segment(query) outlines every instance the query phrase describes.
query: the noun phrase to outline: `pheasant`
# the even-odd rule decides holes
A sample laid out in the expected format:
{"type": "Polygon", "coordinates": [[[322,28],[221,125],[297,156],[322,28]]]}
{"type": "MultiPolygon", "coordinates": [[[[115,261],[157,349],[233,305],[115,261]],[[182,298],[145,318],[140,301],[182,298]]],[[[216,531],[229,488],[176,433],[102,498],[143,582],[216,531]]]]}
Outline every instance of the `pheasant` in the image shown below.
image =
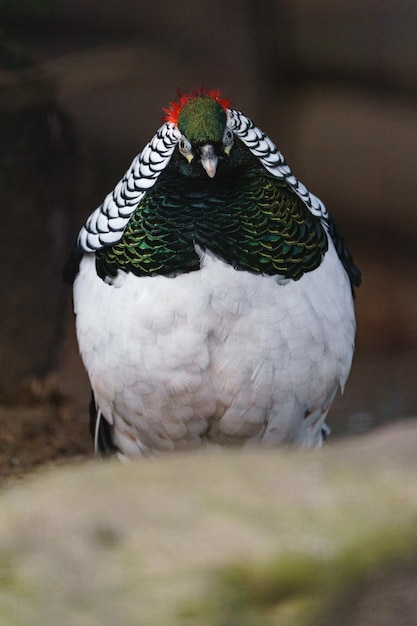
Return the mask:
{"type": "Polygon", "coordinates": [[[264,132],[216,91],[200,89],[168,105],[162,125],[113,190],[93,213],[79,233],[77,245],[65,272],[67,281],[72,281],[78,345],[93,390],[90,427],[97,453],[117,451],[127,458],[210,443],[222,445],[249,444],[321,446],[327,432],[326,415],[338,389],[343,389],[351,368],[355,339],[354,287],[360,285],[360,273],[325,205],[294,176],[279,150],[264,132]]]}

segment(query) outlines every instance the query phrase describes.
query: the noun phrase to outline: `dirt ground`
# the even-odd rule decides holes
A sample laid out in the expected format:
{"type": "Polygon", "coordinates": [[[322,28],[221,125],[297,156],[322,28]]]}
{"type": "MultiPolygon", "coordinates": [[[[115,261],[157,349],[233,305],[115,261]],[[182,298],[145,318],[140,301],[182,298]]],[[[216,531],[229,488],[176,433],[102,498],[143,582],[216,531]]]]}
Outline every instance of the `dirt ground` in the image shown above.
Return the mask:
{"type": "Polygon", "coordinates": [[[2,441],[0,448],[0,484],[10,479],[19,478],[46,464],[60,464],[93,456],[93,446],[88,430],[88,405],[90,392],[87,378],[78,354],[72,317],[68,322],[66,335],[61,350],[62,357],[55,370],[43,379],[28,381],[21,394],[20,402],[0,406],[2,441]]]}

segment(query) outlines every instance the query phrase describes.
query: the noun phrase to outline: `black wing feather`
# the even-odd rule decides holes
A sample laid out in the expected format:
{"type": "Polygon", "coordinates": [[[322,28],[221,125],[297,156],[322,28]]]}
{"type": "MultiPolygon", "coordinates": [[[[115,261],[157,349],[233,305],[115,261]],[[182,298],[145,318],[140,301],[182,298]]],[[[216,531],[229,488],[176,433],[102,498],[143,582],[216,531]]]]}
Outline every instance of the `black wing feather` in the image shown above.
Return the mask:
{"type": "Polygon", "coordinates": [[[83,256],[83,253],[77,245],[75,245],[72,250],[69,257],[67,262],[64,267],[62,273],[62,281],[70,286],[72,286],[76,277],[78,273],[81,260],[83,256]]]}
{"type": "Polygon", "coordinates": [[[359,287],[361,283],[361,271],[354,261],[346,245],[343,237],[335,222],[330,215],[326,221],[327,221],[329,232],[335,246],[338,255],[349,277],[353,291],[353,287],[359,287]]]}

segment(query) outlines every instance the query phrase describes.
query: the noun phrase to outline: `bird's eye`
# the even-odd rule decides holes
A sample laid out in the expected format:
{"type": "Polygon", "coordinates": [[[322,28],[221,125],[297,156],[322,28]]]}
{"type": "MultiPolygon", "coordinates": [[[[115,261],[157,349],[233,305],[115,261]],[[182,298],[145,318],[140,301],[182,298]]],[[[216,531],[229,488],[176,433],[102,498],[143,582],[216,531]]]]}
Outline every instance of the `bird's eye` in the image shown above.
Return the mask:
{"type": "Polygon", "coordinates": [[[224,151],[227,155],[229,154],[232,147],[234,141],[234,137],[233,132],[229,129],[227,127],[224,133],[222,143],[223,141],[223,147],[224,151]]]}
{"type": "Polygon", "coordinates": [[[226,129],[223,136],[223,144],[225,145],[229,145],[233,143],[233,133],[230,129],[226,128],[226,129]]]}
{"type": "Polygon", "coordinates": [[[191,143],[183,136],[180,139],[178,144],[179,150],[183,156],[187,158],[191,155],[192,149],[191,143]]]}

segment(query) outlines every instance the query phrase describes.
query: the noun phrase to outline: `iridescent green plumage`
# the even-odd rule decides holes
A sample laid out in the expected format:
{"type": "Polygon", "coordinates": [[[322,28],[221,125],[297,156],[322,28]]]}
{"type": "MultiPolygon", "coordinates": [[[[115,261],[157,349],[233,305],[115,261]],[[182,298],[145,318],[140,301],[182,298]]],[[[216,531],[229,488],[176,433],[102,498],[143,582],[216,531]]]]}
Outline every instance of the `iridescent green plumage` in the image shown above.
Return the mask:
{"type": "Polygon", "coordinates": [[[182,108],[179,114],[177,125],[182,134],[192,143],[221,141],[223,135],[226,122],[226,112],[220,104],[208,96],[194,98],[188,101],[182,108]]]}
{"type": "Polygon", "coordinates": [[[199,257],[195,249],[195,244],[210,251],[237,269],[261,274],[278,275],[297,280],[304,274],[318,267],[327,248],[327,237],[319,219],[313,216],[301,200],[284,182],[269,174],[240,142],[236,141],[232,158],[221,161],[215,178],[211,180],[205,175],[191,177],[183,176],[178,165],[185,160],[177,154],[155,186],[148,192],[130,220],[122,238],[118,243],[97,252],[97,269],[101,276],[115,276],[118,269],[131,272],[139,276],[163,274],[171,275],[199,269],[199,257]]]}

